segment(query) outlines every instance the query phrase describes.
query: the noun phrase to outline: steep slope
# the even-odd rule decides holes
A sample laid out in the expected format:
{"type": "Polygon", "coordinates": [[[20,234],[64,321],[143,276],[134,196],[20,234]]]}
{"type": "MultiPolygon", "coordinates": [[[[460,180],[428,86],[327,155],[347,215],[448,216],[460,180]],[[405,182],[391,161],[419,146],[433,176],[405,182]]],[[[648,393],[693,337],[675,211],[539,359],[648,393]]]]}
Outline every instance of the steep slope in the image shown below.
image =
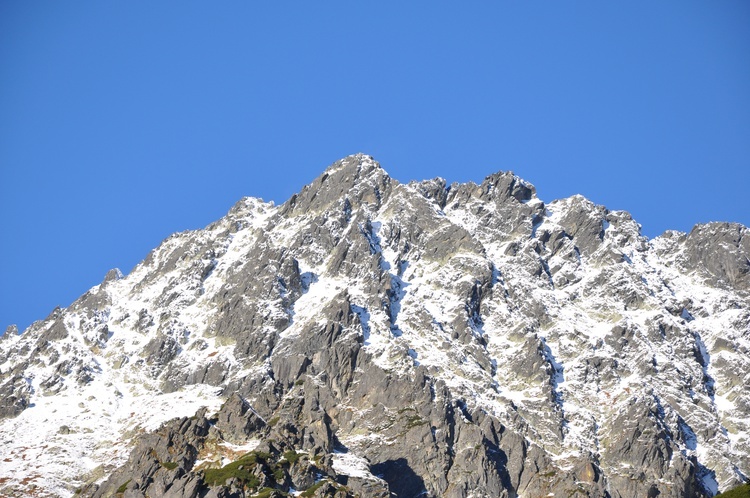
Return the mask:
{"type": "Polygon", "coordinates": [[[399,185],[368,156],[354,155],[339,161],[281,206],[244,198],[223,218],[205,229],[170,236],[125,278],[115,271],[67,309],[57,310],[19,336],[7,333],[0,342],[1,494],[112,496],[246,496],[306,490],[317,496],[612,496],[709,496],[746,480],[750,472],[750,244],[746,228],[735,224],[698,225],[690,234],[670,232],[649,242],[626,211],[610,211],[579,196],[544,204],[532,186],[511,173],[492,174],[481,184],[447,184],[441,179],[399,185]]]}

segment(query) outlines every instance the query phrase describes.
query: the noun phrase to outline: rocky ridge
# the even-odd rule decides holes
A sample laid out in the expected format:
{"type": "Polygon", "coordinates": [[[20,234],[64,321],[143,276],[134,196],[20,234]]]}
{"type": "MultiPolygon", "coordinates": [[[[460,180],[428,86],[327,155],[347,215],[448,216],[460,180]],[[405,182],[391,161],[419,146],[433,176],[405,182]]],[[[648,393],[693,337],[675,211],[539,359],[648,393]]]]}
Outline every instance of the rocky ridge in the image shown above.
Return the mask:
{"type": "Polygon", "coordinates": [[[45,496],[423,496],[474,496],[707,497],[749,479],[750,469],[750,244],[747,227],[728,223],[699,224],[688,234],[673,231],[649,241],[628,213],[608,210],[579,196],[543,203],[532,185],[510,173],[491,174],[480,184],[448,184],[441,179],[399,184],[371,158],[360,154],[335,162],[324,173],[281,206],[246,197],[208,228],[170,236],[126,277],[115,271],[66,309],[58,309],[20,335],[10,332],[0,338],[0,494],[45,496]]]}

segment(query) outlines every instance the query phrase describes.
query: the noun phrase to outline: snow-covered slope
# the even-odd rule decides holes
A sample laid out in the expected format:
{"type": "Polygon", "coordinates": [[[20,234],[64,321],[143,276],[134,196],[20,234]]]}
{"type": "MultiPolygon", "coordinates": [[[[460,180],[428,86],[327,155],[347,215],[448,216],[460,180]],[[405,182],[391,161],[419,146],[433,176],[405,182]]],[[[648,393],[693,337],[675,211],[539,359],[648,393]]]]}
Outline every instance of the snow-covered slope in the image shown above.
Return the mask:
{"type": "Polygon", "coordinates": [[[7,333],[0,341],[0,494],[107,496],[112,494],[202,496],[222,487],[250,496],[264,486],[286,492],[310,488],[317,481],[319,495],[410,496],[711,496],[748,478],[750,469],[750,244],[746,228],[735,224],[698,225],[690,234],[670,232],[648,241],[627,212],[607,210],[579,196],[544,204],[530,184],[508,172],[491,175],[481,184],[447,184],[441,179],[399,184],[366,155],[342,159],[280,207],[247,197],[207,229],[172,235],[126,277],[114,271],[70,307],[56,311],[18,336],[7,333]],[[255,464],[259,481],[212,482],[203,469],[226,464],[263,440],[269,457],[255,464]],[[180,463],[147,466],[176,425],[192,428],[187,442],[165,444],[180,463]],[[309,466],[289,461],[290,450],[309,466]],[[169,419],[193,416],[181,425],[169,419]]]}

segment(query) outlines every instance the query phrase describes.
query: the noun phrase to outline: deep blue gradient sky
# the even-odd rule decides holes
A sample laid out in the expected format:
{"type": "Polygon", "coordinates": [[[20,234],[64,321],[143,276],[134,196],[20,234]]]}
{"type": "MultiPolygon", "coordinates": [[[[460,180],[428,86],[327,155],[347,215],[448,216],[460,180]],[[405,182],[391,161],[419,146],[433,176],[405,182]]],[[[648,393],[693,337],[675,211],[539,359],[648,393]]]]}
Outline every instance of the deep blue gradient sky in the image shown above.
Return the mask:
{"type": "Polygon", "coordinates": [[[203,227],[223,215],[241,197],[250,195],[281,203],[338,158],[360,151],[373,155],[399,182],[441,176],[450,181],[480,181],[493,171],[510,170],[536,185],[539,197],[546,201],[581,193],[600,205],[632,212],[650,238],[670,229],[689,231],[695,223],[714,220],[750,222],[750,2],[725,0],[525,2],[309,2],[85,1],[69,2],[8,0],[0,3],[0,332],[12,322],[22,329],[60,305],[67,306],[116,266],[126,273],[163,239],[175,231],[203,227]]]}

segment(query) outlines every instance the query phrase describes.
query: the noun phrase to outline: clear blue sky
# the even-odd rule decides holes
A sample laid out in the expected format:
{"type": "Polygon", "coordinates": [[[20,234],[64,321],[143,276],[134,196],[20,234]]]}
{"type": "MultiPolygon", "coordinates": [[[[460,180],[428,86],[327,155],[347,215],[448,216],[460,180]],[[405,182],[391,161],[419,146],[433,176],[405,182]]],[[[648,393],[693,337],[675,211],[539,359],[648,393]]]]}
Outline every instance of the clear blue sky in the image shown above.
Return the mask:
{"type": "Polygon", "coordinates": [[[175,231],[202,227],[225,214],[234,202],[246,195],[282,202],[336,159],[359,151],[373,155],[399,182],[441,176],[450,181],[479,181],[496,170],[511,170],[534,184],[545,202],[579,193],[608,208],[630,210],[650,238],[670,229],[689,231],[695,223],[716,220],[750,223],[750,6],[746,0],[463,2],[36,1],[8,0],[0,2],[0,332],[12,322],[22,329],[60,305],[66,306],[117,266],[126,273],[163,239],[175,231]]]}

